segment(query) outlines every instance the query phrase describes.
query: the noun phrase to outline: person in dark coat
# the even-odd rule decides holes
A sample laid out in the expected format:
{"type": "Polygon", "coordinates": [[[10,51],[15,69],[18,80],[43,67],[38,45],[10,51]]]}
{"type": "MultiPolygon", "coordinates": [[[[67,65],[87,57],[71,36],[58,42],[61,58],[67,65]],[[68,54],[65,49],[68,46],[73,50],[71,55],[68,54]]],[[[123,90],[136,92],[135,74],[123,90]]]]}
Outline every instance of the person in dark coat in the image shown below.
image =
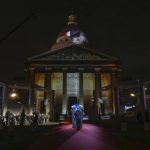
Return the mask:
{"type": "Polygon", "coordinates": [[[24,126],[25,122],[25,116],[26,118],[25,111],[24,109],[23,109],[20,116],[20,126],[24,126]]]}
{"type": "Polygon", "coordinates": [[[10,119],[11,115],[9,111],[8,110],[5,114],[6,122],[6,126],[8,126],[10,122],[10,119]]]}

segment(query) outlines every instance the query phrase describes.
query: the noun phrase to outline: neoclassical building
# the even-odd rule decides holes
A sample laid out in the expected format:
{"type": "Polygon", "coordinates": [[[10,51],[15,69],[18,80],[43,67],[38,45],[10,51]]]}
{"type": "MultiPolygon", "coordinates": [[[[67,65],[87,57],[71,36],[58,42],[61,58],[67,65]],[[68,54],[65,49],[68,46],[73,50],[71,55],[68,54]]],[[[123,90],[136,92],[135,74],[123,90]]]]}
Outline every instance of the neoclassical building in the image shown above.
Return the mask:
{"type": "Polygon", "coordinates": [[[54,45],[47,51],[34,56],[28,58],[25,68],[29,76],[29,81],[31,89],[31,94],[29,104],[31,109],[35,109],[42,113],[50,113],[51,117],[56,113],[59,114],[69,114],[71,106],[72,105],[78,102],[83,105],[85,114],[89,115],[93,108],[96,113],[95,114],[101,113],[100,109],[100,103],[99,98],[103,99],[104,113],[107,114],[118,114],[118,90],[117,85],[119,80],[120,68],[120,60],[117,58],[107,54],[103,53],[98,50],[95,50],[88,47],[88,40],[85,35],[83,31],[78,27],[76,16],[70,14],[67,26],[60,32],[56,41],[54,45]]]}

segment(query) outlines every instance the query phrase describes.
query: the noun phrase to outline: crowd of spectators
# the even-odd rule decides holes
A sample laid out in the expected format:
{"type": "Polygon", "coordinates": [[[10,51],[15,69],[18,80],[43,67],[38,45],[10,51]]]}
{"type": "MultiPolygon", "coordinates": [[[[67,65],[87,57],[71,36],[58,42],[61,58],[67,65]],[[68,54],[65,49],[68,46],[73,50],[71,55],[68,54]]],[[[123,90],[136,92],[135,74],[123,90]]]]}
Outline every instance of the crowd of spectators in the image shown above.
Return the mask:
{"type": "Polygon", "coordinates": [[[45,124],[47,123],[49,119],[48,115],[42,114],[41,114],[38,112],[33,112],[32,115],[30,115],[26,114],[24,109],[22,109],[21,113],[17,115],[15,115],[9,111],[6,112],[4,116],[0,116],[0,127],[11,126],[15,126],[17,125],[22,127],[26,125],[37,126],[40,124],[45,124]]]}

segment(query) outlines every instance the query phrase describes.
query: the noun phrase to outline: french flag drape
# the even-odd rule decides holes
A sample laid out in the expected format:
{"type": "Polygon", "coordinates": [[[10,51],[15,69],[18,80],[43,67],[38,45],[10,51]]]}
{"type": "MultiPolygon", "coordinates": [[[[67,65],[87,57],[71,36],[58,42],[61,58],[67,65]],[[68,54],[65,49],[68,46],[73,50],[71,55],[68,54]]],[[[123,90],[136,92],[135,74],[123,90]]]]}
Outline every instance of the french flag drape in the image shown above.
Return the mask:
{"type": "Polygon", "coordinates": [[[65,33],[66,36],[75,37],[76,36],[80,36],[80,31],[69,31],[65,33]]]}

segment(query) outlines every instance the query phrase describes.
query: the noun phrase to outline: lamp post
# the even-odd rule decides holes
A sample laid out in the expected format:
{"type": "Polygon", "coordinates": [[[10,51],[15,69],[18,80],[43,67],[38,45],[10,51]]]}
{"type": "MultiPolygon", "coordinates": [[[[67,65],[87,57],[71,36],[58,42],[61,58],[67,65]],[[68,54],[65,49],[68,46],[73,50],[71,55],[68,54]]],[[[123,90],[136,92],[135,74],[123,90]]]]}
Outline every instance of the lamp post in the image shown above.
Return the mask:
{"type": "Polygon", "coordinates": [[[141,108],[142,112],[143,119],[144,123],[146,120],[145,113],[147,110],[146,102],[145,95],[145,86],[143,81],[139,81],[139,95],[141,108]]]}
{"type": "MultiPolygon", "coordinates": [[[[24,107],[27,107],[25,108],[28,114],[31,114],[33,108],[32,104],[33,106],[32,102],[32,98],[31,87],[27,86],[19,85],[14,84],[16,85],[8,85],[8,87],[12,89],[12,91],[9,96],[10,96],[11,99],[14,99],[18,97],[18,93],[17,90],[24,90],[22,91],[26,92],[25,96],[27,99],[26,104],[28,105],[24,107]]],[[[22,103],[21,103],[22,105],[24,104],[22,103]]]]}
{"type": "Polygon", "coordinates": [[[139,83],[139,95],[141,108],[143,120],[144,122],[144,130],[150,130],[150,126],[148,122],[148,113],[146,104],[145,91],[145,86],[146,82],[140,80],[139,83]]]}
{"type": "Polygon", "coordinates": [[[16,93],[15,89],[13,89],[11,94],[10,95],[11,98],[13,99],[17,97],[17,93],[16,93]]]}

